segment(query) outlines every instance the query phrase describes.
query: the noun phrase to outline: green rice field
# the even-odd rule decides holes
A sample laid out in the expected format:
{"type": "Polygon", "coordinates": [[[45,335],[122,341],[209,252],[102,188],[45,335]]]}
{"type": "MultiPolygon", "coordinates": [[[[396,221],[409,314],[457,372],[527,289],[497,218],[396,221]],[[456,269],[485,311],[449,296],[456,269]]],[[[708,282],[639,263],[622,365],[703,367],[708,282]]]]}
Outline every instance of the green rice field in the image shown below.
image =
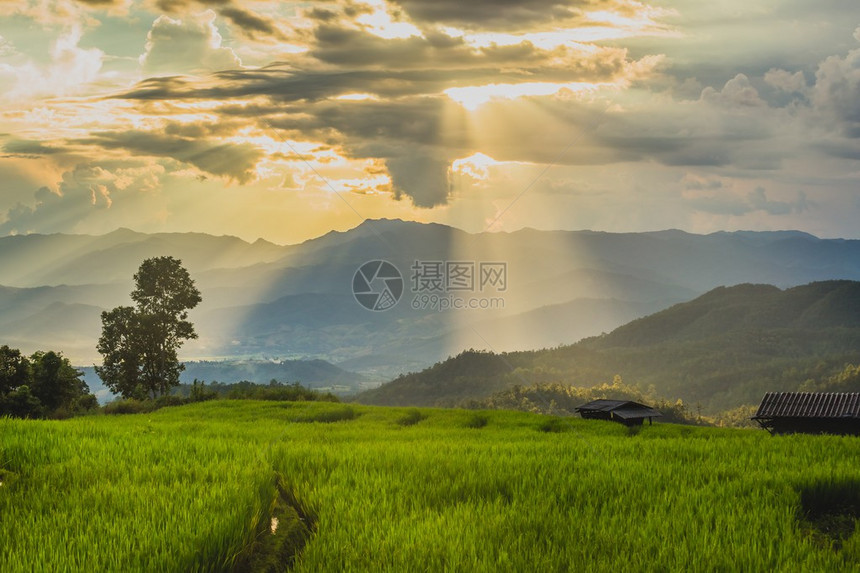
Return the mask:
{"type": "Polygon", "coordinates": [[[771,437],[764,431],[698,428],[659,424],[634,431],[610,422],[558,419],[518,412],[387,408],[308,402],[213,401],[134,415],[85,417],[64,421],[0,420],[0,568],[1,572],[148,571],[326,571],[743,571],[828,572],[860,571],[860,437],[804,436],[771,437]]]}

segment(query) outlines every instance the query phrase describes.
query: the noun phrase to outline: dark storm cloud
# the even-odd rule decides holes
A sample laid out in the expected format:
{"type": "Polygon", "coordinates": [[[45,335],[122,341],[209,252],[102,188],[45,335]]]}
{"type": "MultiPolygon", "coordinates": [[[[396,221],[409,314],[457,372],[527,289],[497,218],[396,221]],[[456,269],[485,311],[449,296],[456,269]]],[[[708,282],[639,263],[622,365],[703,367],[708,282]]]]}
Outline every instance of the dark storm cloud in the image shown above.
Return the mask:
{"type": "MultiPolygon", "coordinates": [[[[231,22],[241,34],[253,39],[261,39],[284,40],[285,36],[272,18],[260,14],[249,9],[240,2],[232,0],[150,0],[150,4],[159,12],[172,15],[186,14],[190,11],[199,11],[210,7],[220,15],[231,22]]],[[[122,4],[122,0],[77,0],[91,4],[122,4]]]]}
{"type": "MultiPolygon", "coordinates": [[[[255,96],[265,96],[280,102],[316,101],[356,91],[366,92],[376,86],[385,95],[398,96],[417,91],[416,80],[430,81],[426,74],[411,72],[394,73],[379,71],[336,71],[304,72],[276,67],[261,69],[220,72],[210,76],[209,81],[198,81],[192,78],[174,76],[148,79],[141,82],[129,91],[113,97],[121,99],[140,100],[225,100],[255,96]]],[[[442,86],[443,76],[431,83],[442,86]]]]}
{"type": "Polygon", "coordinates": [[[135,154],[172,158],[195,166],[202,171],[242,183],[248,182],[254,179],[256,166],[264,154],[259,148],[250,144],[223,143],[204,139],[197,139],[162,133],[133,130],[121,132],[98,132],[91,134],[90,138],[80,139],[77,143],[98,146],[105,149],[120,149],[135,154]]]}
{"type": "Polygon", "coordinates": [[[10,157],[21,156],[28,157],[51,155],[65,152],[64,148],[54,145],[48,146],[39,141],[20,139],[13,139],[2,146],[3,151],[10,157]]]}
{"type": "Polygon", "coordinates": [[[399,7],[414,21],[420,24],[443,24],[473,29],[486,29],[501,30],[520,29],[537,24],[547,26],[569,20],[578,15],[581,8],[615,4],[614,2],[597,0],[460,0],[391,0],[391,4],[399,7]]]}
{"type": "MultiPolygon", "coordinates": [[[[255,96],[265,96],[279,102],[318,101],[351,93],[370,93],[389,98],[395,98],[413,95],[438,93],[450,86],[466,85],[479,78],[493,77],[500,79],[495,69],[476,70],[472,69],[451,70],[441,69],[411,70],[299,71],[277,68],[255,70],[238,70],[215,73],[208,82],[198,82],[191,78],[175,77],[151,78],[139,83],[132,90],[113,97],[121,99],[140,100],[225,100],[255,96]]],[[[524,79],[523,74],[512,71],[502,77],[508,80],[524,79]]]]}
{"type": "Polygon", "coordinates": [[[186,99],[197,99],[196,91],[190,79],[180,76],[167,76],[165,77],[157,77],[145,79],[137,83],[133,89],[127,92],[110,97],[118,99],[151,100],[186,99]]]}
{"type": "Polygon", "coordinates": [[[350,93],[370,93],[389,98],[423,94],[437,94],[448,88],[493,83],[517,83],[527,81],[558,82],[600,82],[611,81],[624,73],[629,64],[622,49],[608,49],[585,55],[565,46],[554,50],[540,50],[527,42],[513,46],[495,46],[474,50],[456,39],[414,38],[387,40],[363,32],[326,27],[325,36],[301,63],[303,68],[285,64],[276,64],[260,69],[240,69],[218,72],[205,81],[173,76],[146,79],[116,98],[140,100],[195,99],[226,99],[253,96],[266,96],[281,102],[320,100],[350,93]]]}
{"type": "Polygon", "coordinates": [[[269,37],[276,39],[284,39],[284,36],[272,19],[264,17],[247,9],[235,5],[220,9],[219,13],[242,31],[246,35],[252,38],[269,37]]]}
{"type": "Polygon", "coordinates": [[[236,121],[228,121],[190,123],[168,122],[164,128],[164,134],[171,136],[176,136],[184,138],[200,139],[210,137],[223,137],[235,135],[237,131],[243,127],[247,123],[236,121]]]}
{"type": "Polygon", "coordinates": [[[448,172],[451,162],[458,157],[470,153],[472,142],[467,130],[466,113],[461,107],[443,97],[416,97],[394,102],[377,101],[323,102],[304,109],[305,113],[271,119],[269,125],[287,136],[306,137],[311,133],[323,140],[330,138],[352,158],[380,158],[384,160],[390,174],[396,197],[409,196],[417,207],[430,207],[445,203],[448,195],[448,172]]]}
{"type": "Polygon", "coordinates": [[[77,2],[87,5],[92,6],[99,7],[116,5],[120,5],[122,2],[122,0],[77,0],[77,2]]]}
{"type": "Polygon", "coordinates": [[[387,39],[359,30],[344,27],[340,25],[322,23],[314,30],[313,45],[310,54],[321,62],[344,66],[358,66],[363,68],[378,65],[393,66],[397,69],[420,67],[423,63],[437,57],[436,63],[446,62],[462,64],[461,59],[470,57],[470,51],[463,40],[442,34],[436,33],[431,36],[432,40],[417,36],[403,38],[387,39]]]}
{"type": "Polygon", "coordinates": [[[230,5],[233,0],[155,0],[154,5],[161,11],[172,14],[184,11],[195,6],[212,6],[216,7],[221,6],[230,5]]]}
{"type": "Polygon", "coordinates": [[[270,123],[273,127],[289,130],[319,130],[333,128],[353,142],[352,146],[357,149],[372,147],[379,153],[385,145],[400,149],[406,144],[412,144],[462,148],[469,145],[469,133],[464,129],[466,114],[461,108],[446,98],[414,97],[395,102],[377,101],[323,102],[306,109],[306,113],[299,116],[273,119],[270,123]],[[446,113],[449,119],[447,127],[444,120],[446,113]]]}
{"type": "Polygon", "coordinates": [[[363,31],[336,25],[321,24],[316,28],[309,53],[316,61],[344,69],[365,69],[379,67],[396,70],[448,69],[455,74],[457,70],[472,69],[478,72],[470,85],[493,80],[503,81],[505,76],[538,78],[542,81],[603,81],[621,72],[626,62],[626,51],[615,48],[602,48],[593,53],[587,53],[568,46],[561,45],[551,50],[539,48],[527,40],[511,45],[491,45],[477,48],[468,44],[461,38],[453,37],[437,31],[429,30],[422,36],[388,39],[363,31]]]}
{"type": "Polygon", "coordinates": [[[447,202],[449,190],[448,171],[451,159],[444,157],[440,158],[425,154],[417,153],[411,153],[398,157],[387,158],[385,161],[395,190],[395,197],[399,198],[404,194],[410,196],[414,204],[419,207],[430,208],[447,202]]]}
{"type": "Polygon", "coordinates": [[[339,16],[337,12],[316,7],[305,12],[305,16],[313,21],[322,22],[331,22],[337,20],[339,16]]]}

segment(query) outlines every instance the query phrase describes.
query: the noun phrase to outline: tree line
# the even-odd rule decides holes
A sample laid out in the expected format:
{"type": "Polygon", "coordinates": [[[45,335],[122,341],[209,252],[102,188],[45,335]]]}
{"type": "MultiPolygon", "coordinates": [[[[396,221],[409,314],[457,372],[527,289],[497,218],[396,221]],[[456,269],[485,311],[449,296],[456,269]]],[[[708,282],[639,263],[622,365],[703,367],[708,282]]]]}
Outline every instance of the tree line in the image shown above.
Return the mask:
{"type": "Polygon", "coordinates": [[[83,373],[72,366],[68,359],[59,352],[51,351],[38,351],[29,356],[22,354],[20,350],[5,345],[0,348],[0,416],[10,416],[24,418],[63,418],[96,408],[98,404],[95,396],[91,394],[87,385],[82,379],[83,373]]]}

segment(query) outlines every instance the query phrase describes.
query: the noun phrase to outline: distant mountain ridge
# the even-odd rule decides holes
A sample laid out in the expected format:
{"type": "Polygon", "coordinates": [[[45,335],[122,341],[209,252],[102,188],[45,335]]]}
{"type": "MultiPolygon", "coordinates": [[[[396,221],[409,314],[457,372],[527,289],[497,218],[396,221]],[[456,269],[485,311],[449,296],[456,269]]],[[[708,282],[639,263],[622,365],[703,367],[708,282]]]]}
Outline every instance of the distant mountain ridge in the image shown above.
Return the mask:
{"type": "Polygon", "coordinates": [[[165,253],[181,258],[190,267],[197,271],[209,268],[237,268],[260,262],[273,262],[288,254],[288,248],[263,241],[248,243],[235,237],[206,235],[198,233],[170,233],[144,234],[122,228],[102,236],[61,234],[43,235],[15,235],[0,238],[0,285],[21,287],[98,284],[128,281],[143,259],[165,253]]]}
{"type": "Polygon", "coordinates": [[[378,380],[417,370],[470,347],[506,351],[567,344],[611,330],[634,319],[693,298],[717,286],[744,283],[768,283],[784,288],[821,280],[838,279],[860,280],[860,241],[819,239],[800,232],[691,234],[676,230],[641,233],[521,230],[516,232],[471,234],[445,225],[371,219],[348,231],[335,231],[297,245],[282,246],[263,241],[250,243],[237,238],[188,233],[143,234],[125,229],[100,236],[70,235],[31,235],[0,238],[0,329],[5,343],[30,351],[40,348],[59,349],[79,364],[95,363],[100,311],[129,302],[133,274],[144,258],[163,255],[180,257],[203,293],[203,303],[190,314],[201,337],[181,349],[185,360],[262,358],[323,359],[378,380]],[[416,261],[504,262],[508,278],[506,291],[441,292],[441,296],[498,297],[504,308],[442,312],[419,305],[411,274],[416,261]],[[370,260],[388,260],[402,273],[406,292],[396,307],[384,312],[369,312],[352,297],[352,278],[359,266],[370,260]]]}
{"type": "Polygon", "coordinates": [[[589,387],[610,381],[619,374],[627,383],[653,388],[664,397],[679,397],[713,412],[756,403],[766,391],[794,391],[809,381],[818,382],[841,372],[847,364],[860,364],[860,282],[843,280],[812,283],[783,290],[771,285],[746,284],[717,288],[693,300],[628,323],[605,335],[589,338],[573,345],[550,349],[500,354],[467,352],[420,372],[404,375],[380,387],[358,396],[365,403],[393,405],[455,405],[471,398],[482,398],[517,385],[552,383],[589,387]]]}

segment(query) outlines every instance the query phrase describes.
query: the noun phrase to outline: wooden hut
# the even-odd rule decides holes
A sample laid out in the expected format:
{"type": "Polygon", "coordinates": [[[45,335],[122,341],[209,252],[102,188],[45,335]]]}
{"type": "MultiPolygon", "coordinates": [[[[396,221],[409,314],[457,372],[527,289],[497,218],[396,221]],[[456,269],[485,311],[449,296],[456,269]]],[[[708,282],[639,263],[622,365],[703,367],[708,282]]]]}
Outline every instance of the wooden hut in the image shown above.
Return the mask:
{"type": "Polygon", "coordinates": [[[648,406],[631,401],[598,399],[575,408],[583,419],[596,419],[616,421],[628,426],[642,425],[646,418],[652,425],[652,418],[663,416],[660,412],[648,406]]]}
{"type": "Polygon", "coordinates": [[[764,397],[753,419],[772,434],[801,433],[819,433],[860,435],[860,393],[823,393],[801,392],[768,392],[764,397]]]}

